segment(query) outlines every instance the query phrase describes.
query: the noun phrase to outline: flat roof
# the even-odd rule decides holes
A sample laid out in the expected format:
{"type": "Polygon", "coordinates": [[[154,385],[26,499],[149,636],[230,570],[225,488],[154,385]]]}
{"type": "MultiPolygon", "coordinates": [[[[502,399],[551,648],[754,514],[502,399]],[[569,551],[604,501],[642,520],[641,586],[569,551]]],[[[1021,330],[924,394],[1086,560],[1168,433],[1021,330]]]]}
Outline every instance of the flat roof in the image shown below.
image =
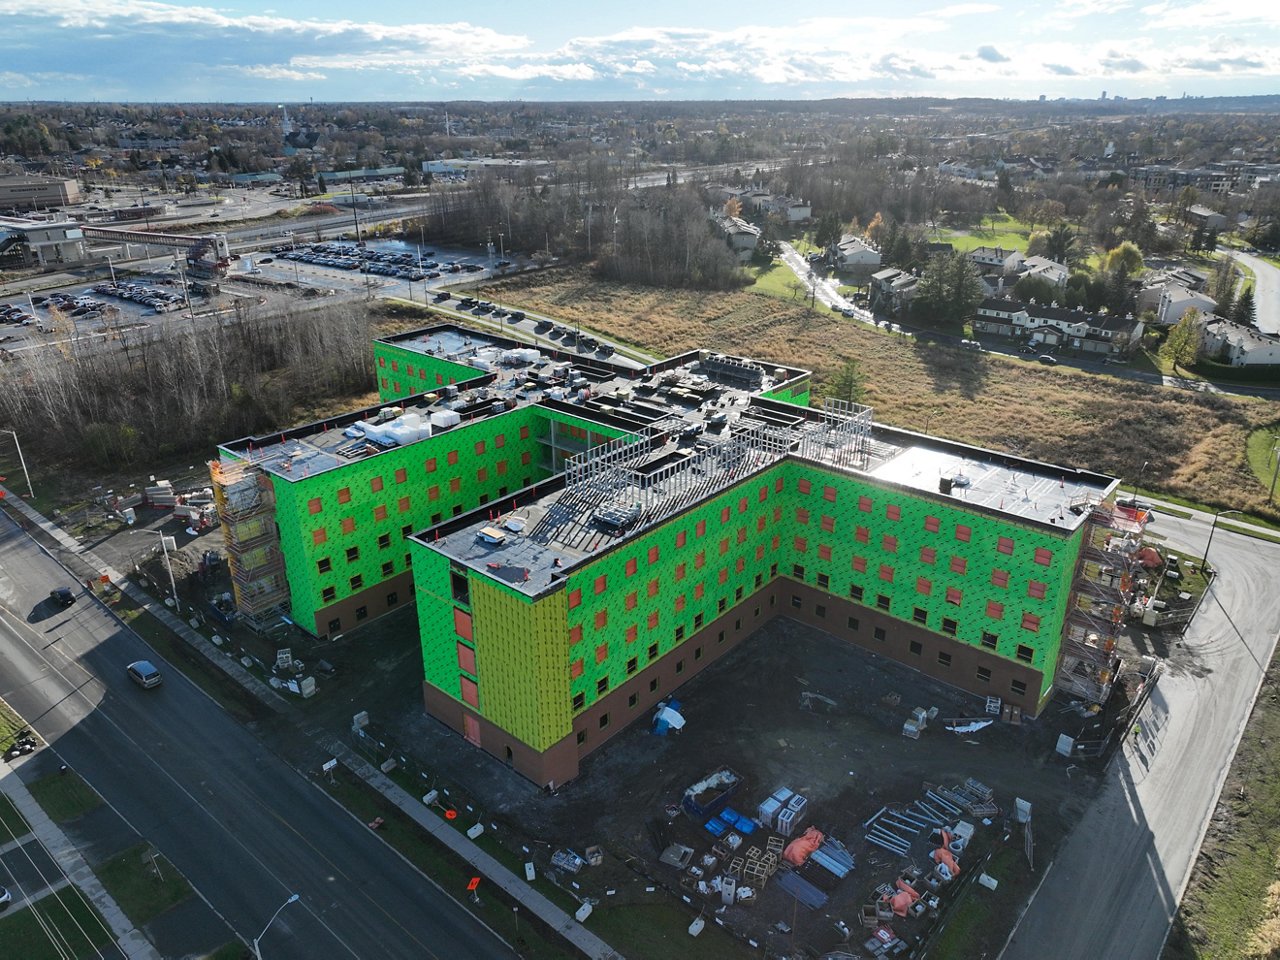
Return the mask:
{"type": "Polygon", "coordinates": [[[427,427],[432,414],[453,411],[464,424],[530,405],[540,405],[634,434],[659,424],[704,425],[711,417],[728,425],[747,407],[753,389],[766,390],[807,375],[807,371],[761,364],[699,350],[643,368],[568,353],[449,324],[378,339],[475,368],[475,379],[280,432],[240,439],[220,446],[226,451],[251,462],[274,476],[293,482],[423,440],[450,427],[427,427]]]}
{"type": "Polygon", "coordinates": [[[499,580],[527,595],[536,596],[555,588],[575,567],[752,474],[791,456],[842,472],[942,498],[1012,519],[1035,522],[1070,533],[1086,521],[1089,511],[1072,512],[1072,503],[1102,500],[1118,483],[1111,478],[873,424],[865,407],[866,431],[855,436],[828,432],[829,419],[818,412],[755,399],[733,414],[726,425],[687,436],[675,435],[646,450],[641,443],[627,473],[603,471],[598,483],[562,476],[415,535],[415,539],[486,576],[499,580]],[[753,431],[761,443],[738,444],[753,431]],[[941,492],[942,480],[952,481],[949,493],[941,492]]]}
{"type": "Polygon", "coordinates": [[[1114,484],[1112,479],[1025,461],[992,460],[988,451],[949,445],[941,448],[927,442],[903,447],[867,472],[873,478],[918,491],[939,494],[942,480],[951,480],[950,497],[958,502],[1009,516],[1072,529],[1085,521],[1085,516],[1072,513],[1071,504],[1083,498],[1102,499],[1114,484]]]}

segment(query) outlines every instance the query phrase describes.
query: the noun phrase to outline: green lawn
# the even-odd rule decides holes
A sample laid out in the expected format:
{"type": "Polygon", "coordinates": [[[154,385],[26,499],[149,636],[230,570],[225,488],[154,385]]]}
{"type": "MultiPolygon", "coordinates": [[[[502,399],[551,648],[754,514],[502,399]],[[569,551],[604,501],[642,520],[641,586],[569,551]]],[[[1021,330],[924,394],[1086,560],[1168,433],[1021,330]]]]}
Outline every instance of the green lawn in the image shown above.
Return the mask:
{"type": "Polygon", "coordinates": [[[7,842],[17,837],[22,837],[28,832],[29,828],[25,820],[6,795],[0,794],[0,843],[7,842]]]}
{"type": "Polygon", "coordinates": [[[769,267],[749,267],[748,271],[755,277],[755,283],[746,290],[800,302],[803,291],[798,293],[789,287],[789,284],[799,283],[793,271],[780,260],[775,260],[769,267]]]}
{"type": "Polygon", "coordinates": [[[60,823],[74,820],[102,804],[102,798],[73,771],[68,769],[65,773],[54,773],[27,785],[30,792],[53,821],[60,823]]]}
{"type": "Polygon", "coordinates": [[[226,944],[214,952],[208,955],[202,960],[242,960],[251,956],[249,949],[242,943],[238,941],[233,941],[226,944]]]}
{"type": "Polygon", "coordinates": [[[995,891],[990,891],[971,881],[961,895],[962,899],[949,915],[942,932],[930,943],[927,956],[932,960],[972,960],[980,956],[996,956],[1003,941],[1011,919],[1035,885],[1035,879],[1019,846],[1010,845],[997,851],[985,865],[983,871],[1000,882],[995,891]]]}
{"type": "MultiPolygon", "coordinates": [[[[631,960],[667,960],[674,957],[695,957],[699,960],[738,960],[754,954],[720,928],[708,916],[704,930],[695,940],[686,932],[696,915],[668,901],[649,904],[623,904],[612,907],[602,905],[594,910],[586,925],[631,960]]],[[[655,893],[654,898],[667,895],[655,893]]]]}
{"type": "Polygon", "coordinates": [[[795,250],[802,255],[806,255],[813,252],[819,252],[819,248],[811,242],[808,234],[796,237],[787,240],[795,250]]]}
{"type": "Polygon", "coordinates": [[[147,856],[150,849],[148,844],[140,844],[123,852],[97,869],[97,876],[134,925],[140,927],[194,894],[184,877],[163,857],[155,855],[153,868],[151,857],[147,856]]]}
{"type": "Polygon", "coordinates": [[[96,957],[103,955],[96,949],[114,941],[112,933],[94,909],[84,901],[76,887],[67,887],[58,897],[48,896],[25,908],[11,906],[6,914],[0,916],[0,956],[24,960],[65,960],[68,954],[78,958],[96,957]],[[69,950],[56,945],[46,928],[57,930],[69,950]]]}
{"type": "Polygon", "coordinates": [[[1273,452],[1276,448],[1276,443],[1280,438],[1280,423],[1253,431],[1249,436],[1246,449],[1249,467],[1260,482],[1270,489],[1276,468],[1276,460],[1273,452]]]}
{"type": "Polygon", "coordinates": [[[27,725],[4,701],[0,699],[0,753],[11,747],[16,739],[15,735],[18,731],[26,729],[27,725]]]}
{"type": "Polygon", "coordinates": [[[967,252],[981,246],[1001,247],[1007,249],[1020,249],[1025,251],[1031,230],[1030,225],[1007,214],[1001,214],[991,218],[984,218],[980,228],[972,230],[941,230],[936,233],[939,240],[951,243],[958,252],[967,252]]]}

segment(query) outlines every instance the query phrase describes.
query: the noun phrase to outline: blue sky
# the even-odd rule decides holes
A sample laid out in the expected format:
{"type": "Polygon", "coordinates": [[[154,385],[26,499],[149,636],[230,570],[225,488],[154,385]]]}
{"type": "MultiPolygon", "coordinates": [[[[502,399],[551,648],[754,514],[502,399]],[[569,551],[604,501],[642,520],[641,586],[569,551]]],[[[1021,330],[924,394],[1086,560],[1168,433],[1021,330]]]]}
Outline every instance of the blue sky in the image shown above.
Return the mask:
{"type": "Polygon", "coordinates": [[[1280,2],[1270,0],[1050,0],[1046,3],[901,0],[897,3],[795,4],[757,0],[649,0],[639,3],[492,0],[455,4],[325,0],[205,5],[175,0],[5,0],[0,6],[0,100],[236,101],[509,99],[554,100],[771,98],[810,99],[838,96],[987,96],[1017,98],[1114,95],[1280,94],[1280,2]]]}

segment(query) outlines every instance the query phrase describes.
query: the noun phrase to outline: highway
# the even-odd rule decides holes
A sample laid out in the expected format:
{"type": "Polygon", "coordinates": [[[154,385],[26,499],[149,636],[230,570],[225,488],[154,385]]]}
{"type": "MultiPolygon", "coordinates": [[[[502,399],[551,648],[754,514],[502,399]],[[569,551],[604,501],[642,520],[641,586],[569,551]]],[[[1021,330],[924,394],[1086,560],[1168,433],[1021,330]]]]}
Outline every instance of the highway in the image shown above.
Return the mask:
{"type": "Polygon", "coordinates": [[[512,950],[391,851],[366,826],[353,819],[237,723],[82,591],[73,608],[53,610],[47,600],[49,589],[71,582],[69,576],[7,519],[0,516],[0,696],[13,706],[86,781],[190,880],[196,890],[249,942],[291,893],[300,893],[300,901],[279,913],[263,946],[272,960],[512,958],[512,950]],[[154,690],[140,690],[125,677],[125,664],[146,656],[159,664],[166,682],[154,690]]]}
{"type": "MultiPolygon", "coordinates": [[[[1280,545],[1232,534],[1220,525],[1213,538],[1211,561],[1220,573],[1187,632],[1183,647],[1173,649],[1153,699],[1139,719],[1145,733],[1141,744],[1130,738],[1109,769],[1100,793],[1064,844],[1002,955],[1002,960],[1037,960],[1051,954],[1107,960],[1158,957],[1191,873],[1206,830],[1280,632],[1280,592],[1275,589],[1275,570],[1280,567],[1280,545]],[[1046,950],[1050,944],[1062,945],[1062,951],[1046,950]]],[[[1148,531],[1166,536],[1170,552],[1204,553],[1212,515],[1197,512],[1189,521],[1158,512],[1158,521],[1148,531]]],[[[1054,811],[1036,811],[1037,816],[1054,816],[1054,811]]]]}

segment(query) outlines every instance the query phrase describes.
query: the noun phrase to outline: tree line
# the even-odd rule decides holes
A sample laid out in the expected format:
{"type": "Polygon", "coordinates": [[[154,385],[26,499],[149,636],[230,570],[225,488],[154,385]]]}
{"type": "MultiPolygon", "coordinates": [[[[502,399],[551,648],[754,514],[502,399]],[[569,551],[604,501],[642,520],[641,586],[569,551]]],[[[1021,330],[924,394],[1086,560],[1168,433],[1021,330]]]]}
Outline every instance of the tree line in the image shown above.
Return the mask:
{"type": "Polygon", "coordinates": [[[253,305],[239,308],[225,322],[170,320],[145,332],[118,330],[110,340],[74,340],[63,349],[47,348],[10,356],[0,380],[0,422],[18,431],[32,455],[93,468],[108,468],[190,452],[206,454],[219,442],[269,430],[290,421],[298,404],[367,392],[372,368],[369,319],[359,305],[338,304],[266,317],[253,305]]]}

